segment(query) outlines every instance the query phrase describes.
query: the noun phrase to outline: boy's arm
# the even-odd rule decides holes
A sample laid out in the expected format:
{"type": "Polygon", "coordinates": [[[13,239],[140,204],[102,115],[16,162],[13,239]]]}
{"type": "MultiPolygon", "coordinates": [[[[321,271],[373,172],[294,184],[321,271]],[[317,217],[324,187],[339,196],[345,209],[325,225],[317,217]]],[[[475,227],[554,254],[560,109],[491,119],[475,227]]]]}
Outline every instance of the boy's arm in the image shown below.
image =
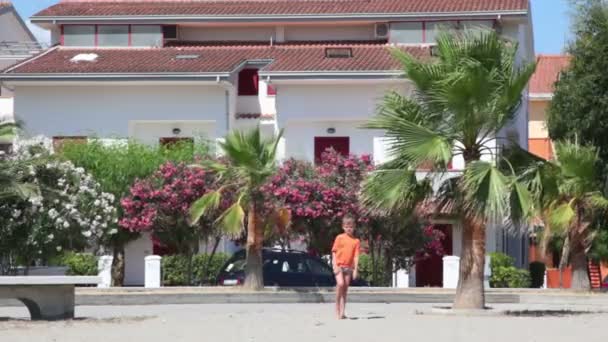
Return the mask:
{"type": "Polygon", "coordinates": [[[338,270],[336,252],[334,251],[332,251],[332,267],[334,274],[337,274],[339,269],[338,270]]]}
{"type": "Polygon", "coordinates": [[[358,274],[359,258],[360,244],[361,243],[357,242],[355,252],[354,261],[354,265],[353,278],[356,279],[358,278],[358,274]]]}

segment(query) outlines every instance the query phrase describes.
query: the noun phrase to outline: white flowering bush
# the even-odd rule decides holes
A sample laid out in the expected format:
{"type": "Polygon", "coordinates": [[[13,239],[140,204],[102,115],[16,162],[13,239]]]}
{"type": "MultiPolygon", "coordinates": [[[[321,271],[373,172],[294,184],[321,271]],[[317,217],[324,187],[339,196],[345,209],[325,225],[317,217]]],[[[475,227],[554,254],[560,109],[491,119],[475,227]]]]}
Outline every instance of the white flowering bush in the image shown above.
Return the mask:
{"type": "Polygon", "coordinates": [[[38,185],[40,189],[40,195],[28,199],[12,198],[0,201],[0,256],[6,269],[7,264],[13,265],[17,263],[29,265],[35,260],[44,260],[66,249],[75,250],[92,249],[96,251],[112,235],[117,233],[116,226],[117,220],[116,199],[114,195],[102,192],[99,184],[83,168],[75,167],[72,162],[56,160],[50,153],[49,144],[37,140],[15,144],[15,154],[9,158],[8,163],[27,163],[27,167],[21,169],[25,174],[19,176],[31,183],[38,185]]]}

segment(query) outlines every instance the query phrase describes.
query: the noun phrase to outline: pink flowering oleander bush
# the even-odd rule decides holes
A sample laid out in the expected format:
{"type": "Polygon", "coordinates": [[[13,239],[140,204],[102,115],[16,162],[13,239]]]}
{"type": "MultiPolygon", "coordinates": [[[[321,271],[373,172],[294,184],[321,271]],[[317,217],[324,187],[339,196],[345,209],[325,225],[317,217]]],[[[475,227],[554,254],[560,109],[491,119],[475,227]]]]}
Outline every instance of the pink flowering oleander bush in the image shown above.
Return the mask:
{"type": "Polygon", "coordinates": [[[329,150],[322,155],[321,162],[316,166],[306,162],[292,159],[285,161],[277,173],[262,190],[268,196],[267,205],[276,205],[284,207],[290,211],[291,219],[292,234],[304,234],[308,236],[308,244],[310,249],[318,253],[327,253],[334,236],[340,232],[341,220],[344,215],[348,213],[356,215],[360,223],[364,223],[369,220],[359,205],[358,196],[362,181],[366,175],[373,168],[370,156],[353,156],[343,157],[333,150],[329,150]]]}
{"type": "MultiPolygon", "coordinates": [[[[372,214],[363,207],[359,199],[362,183],[374,168],[372,160],[369,156],[343,156],[331,149],[324,153],[319,163],[315,165],[309,162],[292,159],[285,161],[278,171],[263,189],[267,197],[266,206],[286,208],[290,213],[290,232],[292,240],[295,236],[304,236],[310,252],[322,255],[329,254],[332,242],[336,235],[342,232],[341,227],[342,217],[347,213],[355,215],[358,221],[358,234],[363,242],[364,252],[372,246],[395,261],[397,267],[407,267],[413,263],[434,256],[441,256],[444,252],[442,246],[443,233],[417,220],[405,220],[401,218],[372,214]]],[[[392,270],[383,270],[388,273],[392,270]]]]}
{"type": "MultiPolygon", "coordinates": [[[[191,225],[189,221],[189,210],[193,202],[205,194],[216,189],[219,185],[215,174],[199,167],[191,167],[183,163],[166,162],[152,175],[148,178],[136,181],[132,186],[128,195],[121,200],[121,204],[124,214],[119,223],[121,227],[133,232],[152,232],[154,241],[170,250],[180,254],[188,254],[197,246],[200,238],[214,233],[214,226],[213,221],[217,215],[208,215],[196,225],[191,225]]],[[[227,208],[229,200],[226,196],[220,206],[220,210],[227,208]]]]}

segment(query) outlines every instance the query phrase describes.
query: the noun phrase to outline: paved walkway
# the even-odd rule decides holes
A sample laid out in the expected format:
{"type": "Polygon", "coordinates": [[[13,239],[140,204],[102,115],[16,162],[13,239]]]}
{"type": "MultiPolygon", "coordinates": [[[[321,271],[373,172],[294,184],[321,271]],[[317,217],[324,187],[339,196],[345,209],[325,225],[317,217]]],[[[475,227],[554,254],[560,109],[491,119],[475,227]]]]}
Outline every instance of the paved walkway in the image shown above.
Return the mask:
{"type": "MultiPolygon", "coordinates": [[[[168,341],[275,342],[376,341],[388,342],[395,341],[513,342],[538,341],[564,342],[581,341],[590,342],[605,341],[608,315],[602,313],[557,317],[451,317],[435,315],[417,315],[417,310],[430,310],[431,304],[352,304],[347,310],[352,319],[343,321],[334,320],[332,304],[209,304],[203,305],[125,306],[89,306],[77,307],[77,320],[65,322],[30,322],[25,308],[0,307],[0,341],[14,342],[27,341],[89,342],[126,341],[164,342],[168,341]],[[6,316],[22,318],[18,319],[1,318],[6,316]]],[[[551,305],[519,304],[494,305],[498,309],[529,310],[558,310],[571,308],[567,303],[551,305]]],[[[608,306],[578,304],[576,310],[608,311],[608,306]]]]}

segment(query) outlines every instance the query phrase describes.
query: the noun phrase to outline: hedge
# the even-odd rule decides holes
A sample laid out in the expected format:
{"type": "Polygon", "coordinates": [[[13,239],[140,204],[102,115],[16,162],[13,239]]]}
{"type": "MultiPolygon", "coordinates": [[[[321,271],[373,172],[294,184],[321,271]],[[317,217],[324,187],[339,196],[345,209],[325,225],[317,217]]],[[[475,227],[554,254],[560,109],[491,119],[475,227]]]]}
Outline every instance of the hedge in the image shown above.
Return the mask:
{"type": "Polygon", "coordinates": [[[220,253],[215,253],[208,270],[204,270],[207,264],[209,254],[198,254],[193,257],[192,268],[192,284],[187,284],[187,257],[183,255],[178,255],[164,256],[161,262],[163,286],[178,286],[201,285],[215,285],[217,276],[221,268],[229,258],[228,254],[220,253]]]}

